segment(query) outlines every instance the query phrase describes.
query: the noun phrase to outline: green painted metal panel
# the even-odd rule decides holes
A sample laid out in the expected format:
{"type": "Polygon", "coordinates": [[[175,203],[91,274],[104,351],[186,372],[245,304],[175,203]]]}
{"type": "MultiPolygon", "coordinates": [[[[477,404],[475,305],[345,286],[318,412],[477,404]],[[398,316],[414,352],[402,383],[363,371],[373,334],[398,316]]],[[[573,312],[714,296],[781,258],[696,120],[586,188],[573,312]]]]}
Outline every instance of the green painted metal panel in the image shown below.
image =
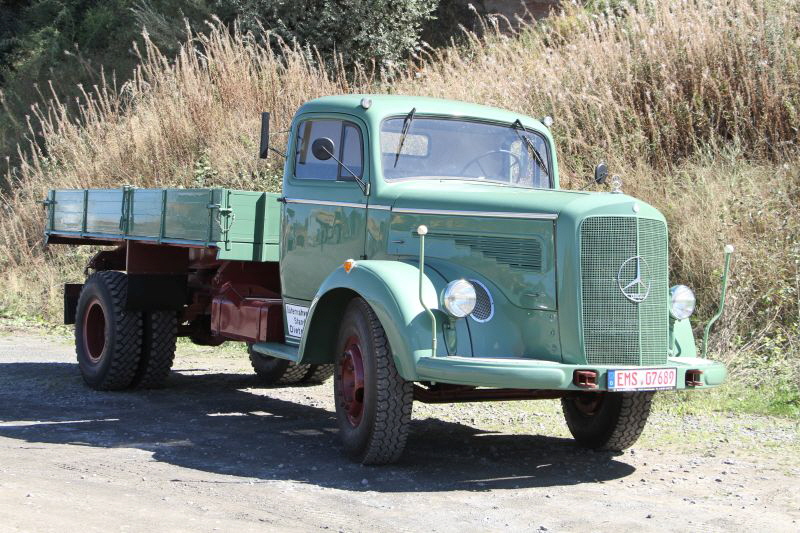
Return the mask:
{"type": "Polygon", "coordinates": [[[132,190],[132,202],[129,229],[131,235],[157,238],[161,236],[163,190],[159,189],[154,190],[150,189],[132,190]]]}
{"type": "Polygon", "coordinates": [[[259,261],[279,261],[280,205],[277,194],[248,191],[225,190],[223,197],[223,205],[231,211],[221,216],[222,242],[219,253],[219,259],[259,261]]]}
{"type": "Polygon", "coordinates": [[[679,320],[671,320],[672,334],[672,352],[675,356],[680,357],[695,358],[698,354],[691,325],[689,319],[679,320]]]}
{"type": "Polygon", "coordinates": [[[256,352],[267,356],[294,361],[298,361],[298,348],[295,346],[273,342],[260,342],[252,344],[252,349],[256,352]]]}
{"type": "MultiPolygon", "coordinates": [[[[304,300],[311,300],[327,276],[347,259],[360,259],[364,255],[365,237],[367,222],[367,199],[355,181],[316,179],[299,179],[294,176],[294,154],[297,134],[290,135],[283,190],[287,201],[283,208],[281,244],[281,280],[284,296],[304,300]]],[[[297,132],[298,124],[306,120],[335,120],[346,121],[360,128],[363,146],[369,146],[370,136],[365,123],[354,115],[333,113],[298,113],[291,132],[297,132]]],[[[364,152],[363,179],[372,183],[369,152],[364,152]]]]}
{"type": "Polygon", "coordinates": [[[163,238],[178,238],[206,242],[210,244],[222,240],[218,209],[212,209],[213,205],[220,205],[223,191],[219,189],[194,189],[178,190],[173,189],[167,190],[166,201],[166,211],[163,238]]]}
{"type": "Polygon", "coordinates": [[[499,285],[503,280],[502,276],[497,279],[468,270],[460,263],[445,258],[429,257],[426,245],[426,265],[440,274],[446,281],[463,278],[484,286],[490,296],[493,308],[491,317],[483,323],[471,316],[455,322],[465,324],[469,332],[468,342],[459,342],[460,350],[458,355],[468,355],[463,348],[465,344],[471,345],[473,357],[512,357],[553,361],[561,361],[561,351],[559,333],[558,313],[553,310],[524,308],[517,305],[507,297],[499,285]]]}
{"type": "Polygon", "coordinates": [[[119,189],[113,190],[89,189],[86,200],[87,204],[86,216],[85,231],[89,233],[110,234],[124,234],[124,228],[122,215],[123,190],[119,189]]]}
{"type": "MultiPolygon", "coordinates": [[[[583,391],[573,383],[574,371],[591,369],[597,372],[597,390],[607,390],[607,374],[610,369],[634,368],[636,366],[578,365],[510,358],[421,357],[417,362],[416,369],[419,379],[446,383],[503,388],[565,390],[583,391]]],[[[677,390],[686,389],[686,372],[691,369],[702,370],[703,384],[692,389],[708,388],[722,384],[727,374],[726,367],[721,363],[699,358],[670,358],[660,365],[648,365],[653,368],[676,368],[677,374],[677,390]]]]}
{"type": "Polygon", "coordinates": [[[218,257],[225,259],[253,261],[277,261],[279,256],[279,234],[280,214],[277,194],[221,189],[136,189],[127,187],[120,189],[52,190],[48,196],[49,216],[45,234],[125,239],[191,245],[201,245],[218,248],[218,257]]]}
{"type": "Polygon", "coordinates": [[[418,256],[419,244],[413,233],[420,224],[425,224],[429,231],[426,240],[426,257],[443,259],[462,266],[465,276],[478,276],[492,281],[512,304],[523,308],[550,310],[556,310],[555,275],[555,251],[552,220],[505,219],[476,216],[463,216],[424,214],[398,214],[392,216],[389,237],[389,254],[400,256],[418,256]]]}
{"type": "MultiPolygon", "coordinates": [[[[331,327],[337,328],[342,315],[325,312],[325,295],[335,290],[344,288],[362,297],[372,307],[386,332],[398,370],[406,380],[416,380],[415,363],[420,357],[431,356],[431,321],[419,301],[417,291],[419,272],[417,266],[397,261],[377,261],[367,260],[358,262],[348,275],[343,268],[336,269],[324,282],[317,292],[310,309],[300,346],[301,362],[313,362],[331,355],[331,327]]],[[[438,325],[447,319],[439,310],[438,293],[444,288],[445,280],[434,271],[427,268],[423,283],[423,296],[427,305],[436,312],[438,325]]],[[[448,356],[447,347],[439,343],[436,356],[448,356]]],[[[469,346],[465,337],[464,344],[456,347],[469,353],[469,346]]]]}
{"type": "Polygon", "coordinates": [[[82,231],[84,208],[84,191],[57,190],[51,192],[51,199],[56,203],[51,206],[52,215],[50,218],[51,224],[49,229],[65,231],[82,231]]]}

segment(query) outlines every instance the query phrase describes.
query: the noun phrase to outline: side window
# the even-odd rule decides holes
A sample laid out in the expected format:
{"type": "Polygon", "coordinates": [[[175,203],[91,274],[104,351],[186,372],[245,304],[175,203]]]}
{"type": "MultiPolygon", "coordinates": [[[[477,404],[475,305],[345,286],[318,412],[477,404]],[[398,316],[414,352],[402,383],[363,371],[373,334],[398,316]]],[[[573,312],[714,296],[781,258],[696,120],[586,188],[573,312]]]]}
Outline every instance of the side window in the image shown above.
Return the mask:
{"type": "Polygon", "coordinates": [[[354,173],[360,177],[363,171],[363,153],[360,129],[350,122],[338,120],[321,119],[303,121],[298,128],[295,159],[295,177],[299,179],[336,180],[353,180],[352,176],[336,160],[340,161],[354,173]],[[314,156],[312,148],[314,141],[321,138],[328,138],[333,144],[333,152],[335,156],[327,159],[318,159],[314,156]]]}
{"type": "MultiPolygon", "coordinates": [[[[343,134],[344,140],[342,146],[342,150],[340,159],[345,166],[356,175],[362,177],[362,146],[360,130],[352,124],[345,122],[343,128],[343,134]]],[[[339,173],[339,179],[346,180],[354,180],[352,176],[345,168],[340,168],[339,173]]]]}

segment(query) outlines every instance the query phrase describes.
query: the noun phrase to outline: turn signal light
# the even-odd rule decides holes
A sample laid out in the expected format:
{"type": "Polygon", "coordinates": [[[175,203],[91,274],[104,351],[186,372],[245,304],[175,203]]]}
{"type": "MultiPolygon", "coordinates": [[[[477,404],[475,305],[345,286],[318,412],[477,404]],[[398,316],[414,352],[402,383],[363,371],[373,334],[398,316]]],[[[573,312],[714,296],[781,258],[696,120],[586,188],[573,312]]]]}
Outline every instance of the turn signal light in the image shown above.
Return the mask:
{"type": "Polygon", "coordinates": [[[353,259],[348,259],[343,263],[343,267],[346,273],[349,273],[356,264],[356,261],[353,259]]]}

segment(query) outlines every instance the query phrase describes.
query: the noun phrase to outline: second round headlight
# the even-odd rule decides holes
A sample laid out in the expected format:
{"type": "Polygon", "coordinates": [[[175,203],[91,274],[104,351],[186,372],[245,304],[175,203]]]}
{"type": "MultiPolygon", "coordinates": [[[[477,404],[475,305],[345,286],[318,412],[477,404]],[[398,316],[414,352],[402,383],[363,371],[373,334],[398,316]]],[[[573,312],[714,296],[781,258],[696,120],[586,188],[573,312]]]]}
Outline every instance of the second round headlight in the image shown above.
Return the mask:
{"type": "Polygon", "coordinates": [[[671,301],[670,312],[673,317],[678,320],[682,320],[688,318],[692,315],[695,308],[695,295],[691,289],[684,285],[677,285],[670,288],[671,301]]]}
{"type": "Polygon", "coordinates": [[[456,318],[461,318],[470,314],[475,308],[477,298],[474,286],[469,281],[462,279],[451,281],[446,287],[442,296],[442,304],[448,314],[456,318]]]}

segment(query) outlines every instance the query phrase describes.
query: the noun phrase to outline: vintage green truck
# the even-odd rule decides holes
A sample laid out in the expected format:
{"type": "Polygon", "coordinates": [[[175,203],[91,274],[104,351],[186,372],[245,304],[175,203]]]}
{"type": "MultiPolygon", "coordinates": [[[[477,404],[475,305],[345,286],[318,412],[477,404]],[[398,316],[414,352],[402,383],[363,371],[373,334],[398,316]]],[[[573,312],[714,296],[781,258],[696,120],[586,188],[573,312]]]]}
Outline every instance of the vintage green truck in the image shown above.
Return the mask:
{"type": "MultiPolygon", "coordinates": [[[[698,355],[690,322],[696,300],[688,287],[669,284],[667,226],[659,210],[614,188],[590,192],[562,190],[549,116],[541,121],[501,109],[440,99],[378,95],[343,95],[310,100],[297,111],[288,134],[281,194],[223,189],[178,189],[52,190],[47,197],[47,243],[106,246],[88,262],[86,283],[65,285],[65,323],[75,323],[76,354],[84,381],[93,388],[107,390],[160,386],[170,372],[178,335],[209,346],[231,340],[247,342],[253,367],[266,383],[320,382],[333,375],[336,411],[343,448],[356,460],[366,464],[396,462],[405,447],[413,403],[560,398],[567,425],[580,445],[617,451],[633,445],[646,423],[654,391],[714,387],[726,379],[725,365],[698,355]]],[[[271,151],[269,113],[263,113],[260,157],[271,151]]],[[[731,249],[726,247],[722,294],[721,314],[731,249]]],[[[594,181],[605,184],[607,170],[599,164],[594,181]]]]}

